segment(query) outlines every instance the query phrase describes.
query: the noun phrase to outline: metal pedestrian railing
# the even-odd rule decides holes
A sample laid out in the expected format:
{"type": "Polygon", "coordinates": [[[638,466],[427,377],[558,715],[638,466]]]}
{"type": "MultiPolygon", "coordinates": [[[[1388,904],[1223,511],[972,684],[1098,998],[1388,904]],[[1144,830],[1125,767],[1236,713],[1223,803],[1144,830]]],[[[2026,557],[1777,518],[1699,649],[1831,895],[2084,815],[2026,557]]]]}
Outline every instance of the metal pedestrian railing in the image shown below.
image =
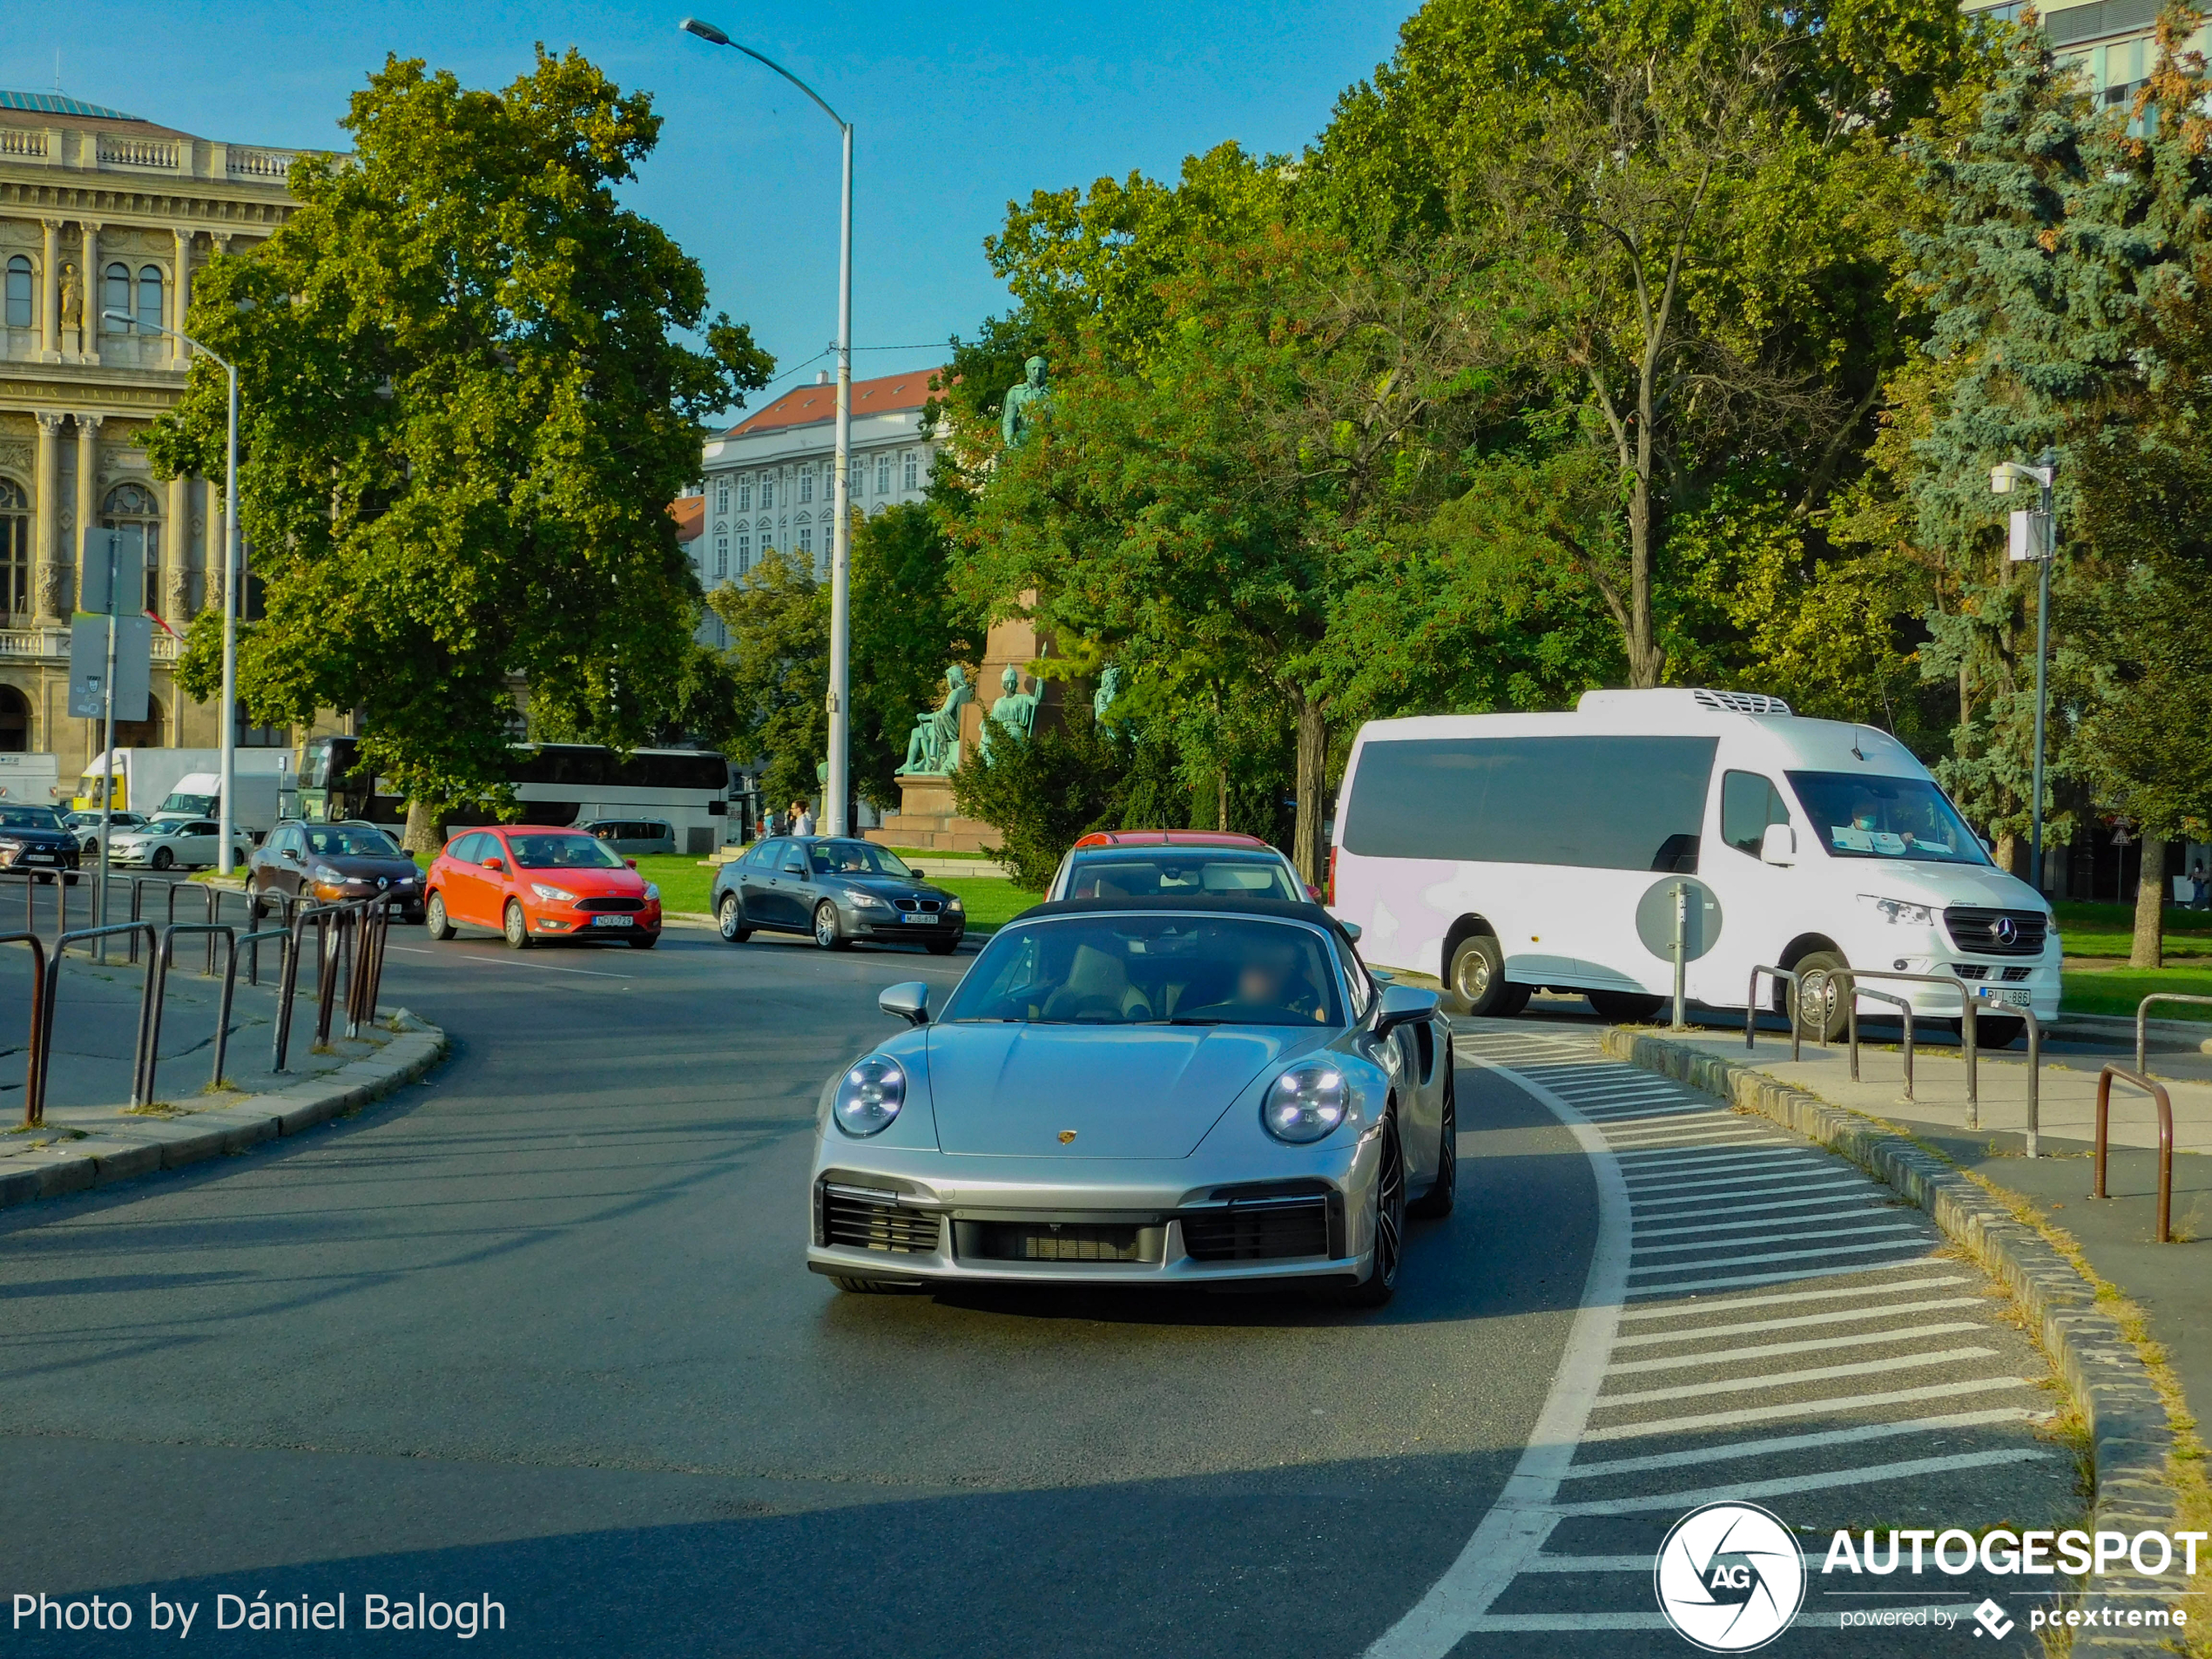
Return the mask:
{"type": "Polygon", "coordinates": [[[1900,1010],[1903,1026],[1903,1044],[1905,1099],[1914,1098],[1914,1041],[1913,1012],[1908,998],[1878,990],[1853,988],[1846,1011],[1850,1075],[1853,1082],[1859,1081],[1859,1047],[1857,1002],[1862,995],[1895,1007],[1900,1010]]]}
{"type": "Polygon", "coordinates": [[[2147,996],[2139,1003],[2135,1024],[2135,1072],[2148,1076],[2147,1049],[2148,1010],[2154,1003],[2164,1002],[2188,1005],[2212,1006],[2212,996],[2165,993],[2147,996]]]}
{"type": "Polygon", "coordinates": [[[1747,1052],[1755,1049],[1755,1023],[1758,1008],[1758,985],[1762,974],[1776,980],[1778,988],[1786,982],[1785,1008],[1790,1028],[1792,1062],[1801,1059],[1801,1029],[1799,1019],[1799,1000],[1802,993],[1801,976],[1793,970],[1769,965],[1757,965],[1751,970],[1747,994],[1745,1037],[1747,1052]]]}
{"type": "Polygon", "coordinates": [[[43,1122],[43,1073],[40,1062],[40,1035],[44,1022],[47,952],[44,940],[35,930],[0,934],[0,945],[24,944],[32,954],[32,975],[28,1037],[25,1045],[26,1057],[24,1128],[36,1128],[43,1122]]]}
{"type": "Polygon", "coordinates": [[[2025,1157],[2032,1160],[2040,1157],[2040,1075],[2044,1036],[2040,1021],[2030,1006],[1998,1001],[1997,994],[1986,988],[1978,988],[1977,997],[1988,1000],[1992,1006],[2024,1018],[2027,1025],[2029,1042],[2025,1157]]]}
{"type": "Polygon", "coordinates": [[[2172,1243],[2170,1219],[2173,1162],[2173,1124],[2171,1099],[2165,1087],[2145,1075],[2108,1063],[2100,1071],[2095,1121],[2093,1198],[2107,1198],[2107,1173],[2108,1147],[2108,1117],[2111,1086],[2116,1078],[2150,1094],[2157,1109],[2160,1132],[2157,1208],[2157,1243],[2172,1243]]]}
{"type": "MultiPolygon", "coordinates": [[[[101,941],[123,934],[145,934],[150,953],[158,946],[155,929],[151,922],[133,921],[80,929],[59,934],[44,966],[44,986],[38,1031],[35,1038],[32,1062],[38,1075],[35,1098],[27,1107],[26,1127],[42,1124],[62,968],[70,944],[101,941]]],[[[149,1098],[139,1092],[139,1086],[148,1071],[148,1050],[153,1040],[153,976],[149,974],[142,995],[132,1071],[133,1086],[130,1106],[143,1106],[149,1098]]]]}
{"type": "MultiPolygon", "coordinates": [[[[1818,995],[1824,1002],[1833,995],[1833,982],[1842,981],[1854,1022],[1858,980],[1877,979],[1889,981],[1947,985],[1959,994],[1961,1005],[1961,1037],[1967,1081],[1967,1128],[1979,1128],[1976,1013],[1979,999],[1958,976],[1837,967],[1811,968],[1803,976],[1809,988],[1818,982],[1817,991],[1808,988],[1807,998],[1818,995]]],[[[1824,1048],[1827,1021],[1824,1016],[1820,1027],[1824,1048]]]]}

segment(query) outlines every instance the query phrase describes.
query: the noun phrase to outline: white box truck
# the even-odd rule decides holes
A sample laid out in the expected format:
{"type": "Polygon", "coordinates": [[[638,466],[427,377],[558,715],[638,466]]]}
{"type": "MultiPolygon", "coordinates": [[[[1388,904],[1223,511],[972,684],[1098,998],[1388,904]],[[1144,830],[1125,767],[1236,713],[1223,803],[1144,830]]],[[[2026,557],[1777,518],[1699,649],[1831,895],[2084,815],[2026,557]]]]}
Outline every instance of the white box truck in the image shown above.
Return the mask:
{"type": "Polygon", "coordinates": [[[59,774],[57,758],[51,753],[0,753],[0,802],[52,806],[57,804],[59,774]]]}
{"type": "MultiPolygon", "coordinates": [[[[1361,927],[1360,952],[1372,961],[1439,976],[1457,1008],[1499,1016],[1518,1012],[1534,988],[1582,993],[1607,1019],[1649,1019],[1671,989],[1676,887],[1688,889],[1686,995],[1711,1008],[1744,1008],[1755,968],[1841,968],[1950,976],[2048,1022],[2058,1015],[2061,945],[2051,907],[2032,887],[2001,870],[1921,763],[1897,739],[1872,726],[1796,717],[1782,699],[1740,692],[1664,689],[1586,692],[1573,713],[1430,717],[1371,722],[1355,738],[1339,797],[1332,856],[1333,912],[1361,927]]],[[[1872,979],[1866,988],[1909,996],[1918,1018],[1959,1020],[1961,997],[1955,986],[1872,979]]],[[[2025,1022],[1993,1012],[1977,1015],[1980,1041],[1999,1047],[2018,1036],[2025,1022]]],[[[1779,1005],[1779,986],[1763,977],[1757,1001],[1779,1005]]],[[[1862,1000],[1862,1017],[1888,1011],[1862,1000]]]]}
{"type": "MultiPolygon", "coordinates": [[[[118,748],[115,752],[115,808],[152,817],[164,813],[215,816],[220,751],[203,748],[118,748]],[[180,793],[195,797],[205,805],[169,802],[180,793]]],[[[239,748],[233,751],[233,773],[238,782],[237,819],[257,838],[274,826],[280,792],[289,786],[290,752],[280,748],[239,748]]],[[[70,803],[72,810],[98,812],[105,755],[95,755],[84,768],[78,796],[70,803]]]]}

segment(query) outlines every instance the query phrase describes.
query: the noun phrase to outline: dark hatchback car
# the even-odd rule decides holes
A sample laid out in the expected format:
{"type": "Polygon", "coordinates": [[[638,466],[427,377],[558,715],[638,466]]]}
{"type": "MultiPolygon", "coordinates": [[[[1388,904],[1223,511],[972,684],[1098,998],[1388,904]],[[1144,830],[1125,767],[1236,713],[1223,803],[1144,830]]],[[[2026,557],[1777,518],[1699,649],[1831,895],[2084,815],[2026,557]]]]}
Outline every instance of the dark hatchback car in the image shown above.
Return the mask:
{"type": "Polygon", "coordinates": [[[740,858],[718,868],[711,888],[711,905],[724,940],[742,943],[754,930],[811,934],[824,949],[843,949],[853,941],[916,943],[940,955],[954,952],[966,931],[965,911],[959,896],[926,882],[893,852],[865,840],[818,837],[775,837],[760,841],[740,858]]]}
{"type": "Polygon", "coordinates": [[[0,805],[0,870],[64,871],[64,880],[73,880],[81,861],[81,850],[76,836],[54,808],[29,805],[0,805]]]}
{"type": "Polygon", "coordinates": [[[249,859],[247,876],[252,891],[284,893],[327,904],[385,894],[401,907],[406,921],[418,923],[423,916],[423,884],[419,867],[381,828],[368,823],[309,824],[293,820],[275,827],[249,859]]]}

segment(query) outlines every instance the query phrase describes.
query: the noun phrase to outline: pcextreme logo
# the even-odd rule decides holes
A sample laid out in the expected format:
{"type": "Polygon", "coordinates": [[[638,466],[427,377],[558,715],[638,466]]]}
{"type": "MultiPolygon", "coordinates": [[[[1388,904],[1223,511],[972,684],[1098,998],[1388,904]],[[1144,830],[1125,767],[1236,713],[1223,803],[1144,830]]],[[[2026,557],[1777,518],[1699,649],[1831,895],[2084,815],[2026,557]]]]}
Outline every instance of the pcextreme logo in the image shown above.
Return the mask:
{"type": "Polygon", "coordinates": [[[1654,1568],[1656,1593],[1661,1608],[1676,1632],[1709,1653],[1743,1653],[1765,1646],[1791,1625],[1803,1603],[1807,1582],[1800,1544],[1774,1514],[1752,1504],[1723,1501],[1704,1506],[1680,1518],[1663,1540],[1654,1568]]]}

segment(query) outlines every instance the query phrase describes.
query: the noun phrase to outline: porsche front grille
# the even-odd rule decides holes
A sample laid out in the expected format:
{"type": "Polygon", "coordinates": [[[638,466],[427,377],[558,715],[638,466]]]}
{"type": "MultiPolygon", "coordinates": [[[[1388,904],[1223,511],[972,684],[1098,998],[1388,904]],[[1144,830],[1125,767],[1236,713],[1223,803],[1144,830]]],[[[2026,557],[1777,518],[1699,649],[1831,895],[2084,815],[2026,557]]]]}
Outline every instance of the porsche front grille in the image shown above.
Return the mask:
{"type": "Polygon", "coordinates": [[[1130,1224],[1062,1224],[984,1222],[961,1224],[958,1232],[961,1257],[996,1260],[1065,1262],[1157,1262],[1161,1257],[1162,1229],[1130,1224]]]}
{"type": "Polygon", "coordinates": [[[1204,1261],[1246,1261],[1330,1254],[1330,1215],[1327,1197],[1317,1195],[1238,1202],[1217,1209],[1184,1212],[1182,1221],[1185,1254],[1191,1259],[1204,1261]]]}
{"type": "Polygon", "coordinates": [[[931,1253],[938,1249],[941,1236],[941,1217],[831,1187],[823,1191],[823,1242],[829,1246],[911,1254],[931,1253]]]}

